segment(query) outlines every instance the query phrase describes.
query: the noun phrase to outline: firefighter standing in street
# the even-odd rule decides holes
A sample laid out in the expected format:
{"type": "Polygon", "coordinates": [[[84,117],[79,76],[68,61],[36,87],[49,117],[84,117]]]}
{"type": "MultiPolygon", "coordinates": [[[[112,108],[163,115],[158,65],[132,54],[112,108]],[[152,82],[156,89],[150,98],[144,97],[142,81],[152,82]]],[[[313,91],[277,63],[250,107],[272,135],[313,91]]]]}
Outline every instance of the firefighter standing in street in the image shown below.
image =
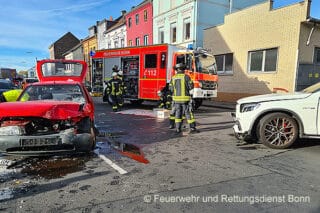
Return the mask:
{"type": "Polygon", "coordinates": [[[175,121],[176,131],[177,133],[181,133],[182,123],[183,119],[182,118],[183,114],[185,114],[187,121],[189,125],[189,133],[196,132],[197,132],[196,127],[195,120],[192,112],[192,108],[190,104],[191,99],[191,95],[190,92],[193,88],[193,83],[190,77],[184,73],[185,71],[185,67],[183,64],[179,63],[180,64],[176,64],[175,68],[177,72],[177,74],[173,76],[170,82],[170,89],[172,93],[172,98],[174,103],[175,115],[175,121]]]}
{"type": "Polygon", "coordinates": [[[112,74],[112,78],[111,80],[107,82],[107,93],[110,97],[112,101],[112,108],[114,112],[119,111],[123,104],[122,100],[123,90],[123,84],[122,80],[118,78],[118,74],[117,72],[113,72],[112,74]]]}

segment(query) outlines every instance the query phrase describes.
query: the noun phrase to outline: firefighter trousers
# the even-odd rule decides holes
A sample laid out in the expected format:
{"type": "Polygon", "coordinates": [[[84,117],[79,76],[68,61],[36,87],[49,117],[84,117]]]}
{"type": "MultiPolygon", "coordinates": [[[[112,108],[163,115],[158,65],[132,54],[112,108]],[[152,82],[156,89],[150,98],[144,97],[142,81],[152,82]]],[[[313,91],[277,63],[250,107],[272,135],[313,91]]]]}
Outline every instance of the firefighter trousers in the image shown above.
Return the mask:
{"type": "Polygon", "coordinates": [[[112,107],[113,111],[117,111],[122,107],[123,103],[123,101],[121,100],[123,100],[121,95],[110,95],[110,96],[112,103],[112,107]]]}
{"type": "Polygon", "coordinates": [[[190,110],[190,106],[189,102],[185,102],[183,103],[176,103],[174,104],[175,112],[175,123],[176,129],[179,133],[180,132],[182,127],[183,115],[185,115],[186,119],[190,129],[195,129],[196,125],[195,124],[195,119],[191,109],[190,110]]]}

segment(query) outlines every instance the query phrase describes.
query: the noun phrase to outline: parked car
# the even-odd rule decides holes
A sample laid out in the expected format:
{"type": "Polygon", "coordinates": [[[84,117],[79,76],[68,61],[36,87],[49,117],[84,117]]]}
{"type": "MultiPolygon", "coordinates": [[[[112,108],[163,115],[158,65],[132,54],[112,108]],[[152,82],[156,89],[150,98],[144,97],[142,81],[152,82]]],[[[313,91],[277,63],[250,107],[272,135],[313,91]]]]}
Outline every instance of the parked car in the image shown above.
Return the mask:
{"type": "Polygon", "coordinates": [[[247,141],[253,140],[258,141],[271,148],[280,149],[288,148],[299,138],[320,138],[320,83],[317,83],[299,92],[287,94],[272,94],[248,97],[237,101],[236,112],[232,114],[235,120],[235,124],[233,128],[236,136],[239,139],[247,141]]]}
{"type": "Polygon", "coordinates": [[[94,149],[96,140],[96,133],[94,123],[94,106],[92,98],[83,83],[87,70],[87,65],[84,61],[66,60],[43,60],[37,62],[37,71],[39,82],[28,85],[21,93],[16,102],[5,102],[0,104],[0,152],[7,154],[42,155],[70,152],[89,152],[94,149]]]}
{"type": "Polygon", "coordinates": [[[2,94],[4,93],[2,92],[5,92],[9,90],[15,89],[16,88],[12,82],[8,79],[0,79],[0,102],[6,101],[5,100],[2,94]]]}

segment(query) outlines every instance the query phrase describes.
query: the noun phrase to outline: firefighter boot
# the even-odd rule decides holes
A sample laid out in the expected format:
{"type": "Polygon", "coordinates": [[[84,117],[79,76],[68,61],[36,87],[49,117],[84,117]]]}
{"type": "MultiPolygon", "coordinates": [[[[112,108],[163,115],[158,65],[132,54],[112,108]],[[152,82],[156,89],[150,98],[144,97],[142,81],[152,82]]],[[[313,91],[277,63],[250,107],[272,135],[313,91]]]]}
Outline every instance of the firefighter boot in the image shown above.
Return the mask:
{"type": "Polygon", "coordinates": [[[188,133],[194,133],[199,132],[196,128],[195,126],[195,122],[189,124],[189,129],[188,133]]]}
{"type": "Polygon", "coordinates": [[[176,124],[175,122],[176,128],[176,133],[179,134],[183,131],[181,131],[182,126],[182,122],[177,122],[176,124]]]}
{"type": "Polygon", "coordinates": [[[169,129],[174,129],[175,127],[175,120],[171,119],[169,121],[169,129]]]}

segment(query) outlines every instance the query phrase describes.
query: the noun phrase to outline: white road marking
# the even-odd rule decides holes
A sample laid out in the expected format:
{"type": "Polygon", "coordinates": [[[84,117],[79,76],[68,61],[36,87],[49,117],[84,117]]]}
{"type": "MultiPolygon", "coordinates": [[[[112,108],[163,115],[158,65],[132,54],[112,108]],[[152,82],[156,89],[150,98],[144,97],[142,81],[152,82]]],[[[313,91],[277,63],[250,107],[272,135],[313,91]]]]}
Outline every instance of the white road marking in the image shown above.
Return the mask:
{"type": "Polygon", "coordinates": [[[95,150],[95,152],[98,156],[100,158],[113,168],[119,172],[121,174],[127,174],[128,172],[120,167],[109,159],[103,155],[99,154],[99,151],[97,150],[95,150]]]}

